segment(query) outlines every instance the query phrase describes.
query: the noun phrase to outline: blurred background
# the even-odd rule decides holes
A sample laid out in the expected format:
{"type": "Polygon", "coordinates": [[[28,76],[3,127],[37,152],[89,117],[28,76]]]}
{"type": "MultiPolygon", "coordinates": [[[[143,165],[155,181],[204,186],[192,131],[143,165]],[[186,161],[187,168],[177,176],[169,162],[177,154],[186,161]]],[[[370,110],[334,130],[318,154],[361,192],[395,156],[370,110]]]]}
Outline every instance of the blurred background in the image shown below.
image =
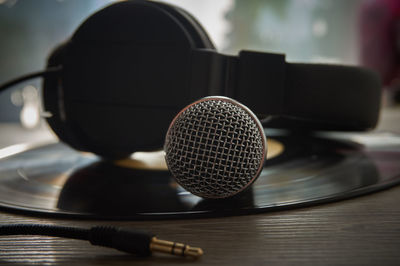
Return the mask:
{"type": "MultiPolygon", "coordinates": [[[[384,104],[395,103],[400,82],[400,1],[396,0],[261,0],[248,1],[244,0],[171,0],[167,1],[186,9],[196,17],[209,33],[219,51],[230,54],[234,54],[243,49],[283,53],[287,54],[287,61],[333,63],[368,66],[378,71],[382,78],[387,96],[384,104]]],[[[44,68],[47,56],[56,45],[69,37],[85,18],[97,10],[113,2],[104,0],[39,0],[35,1],[21,0],[0,0],[0,84],[19,75],[44,68]]],[[[0,95],[0,122],[20,122],[25,128],[35,128],[40,126],[40,94],[41,80],[35,80],[18,86],[0,95]]]]}

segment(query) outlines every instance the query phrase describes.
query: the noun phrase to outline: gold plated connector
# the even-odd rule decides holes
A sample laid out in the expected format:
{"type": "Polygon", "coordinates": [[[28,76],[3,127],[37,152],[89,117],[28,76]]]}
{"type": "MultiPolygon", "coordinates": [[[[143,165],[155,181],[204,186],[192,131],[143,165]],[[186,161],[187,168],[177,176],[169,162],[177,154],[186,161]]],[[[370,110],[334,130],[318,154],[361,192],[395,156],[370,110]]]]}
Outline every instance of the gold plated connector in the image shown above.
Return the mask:
{"type": "Polygon", "coordinates": [[[166,253],[174,255],[187,257],[198,258],[203,255],[203,252],[201,248],[195,247],[191,247],[188,245],[180,243],[163,240],[158,239],[155,237],[153,237],[150,244],[150,250],[152,251],[166,253]]]}

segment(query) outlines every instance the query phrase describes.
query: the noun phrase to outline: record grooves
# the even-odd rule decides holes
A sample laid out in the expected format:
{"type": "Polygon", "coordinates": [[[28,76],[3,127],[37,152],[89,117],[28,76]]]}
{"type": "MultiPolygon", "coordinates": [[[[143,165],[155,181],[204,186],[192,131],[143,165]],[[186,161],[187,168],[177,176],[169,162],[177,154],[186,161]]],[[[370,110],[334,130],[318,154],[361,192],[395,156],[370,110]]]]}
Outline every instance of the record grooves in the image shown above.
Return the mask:
{"type": "Polygon", "coordinates": [[[306,206],[345,199],[384,189],[400,183],[400,136],[380,133],[368,134],[351,134],[316,136],[296,136],[277,133],[272,136],[271,146],[276,147],[268,152],[276,153],[267,160],[260,176],[253,186],[242,194],[227,200],[204,200],[187,192],[175,183],[168,172],[162,167],[145,167],[138,167],[138,163],[130,165],[127,161],[113,162],[102,161],[94,155],[80,153],[61,143],[54,143],[23,151],[7,157],[0,159],[0,207],[12,211],[21,211],[36,215],[40,215],[97,219],[119,219],[124,220],[192,218],[250,214],[306,206]]]}

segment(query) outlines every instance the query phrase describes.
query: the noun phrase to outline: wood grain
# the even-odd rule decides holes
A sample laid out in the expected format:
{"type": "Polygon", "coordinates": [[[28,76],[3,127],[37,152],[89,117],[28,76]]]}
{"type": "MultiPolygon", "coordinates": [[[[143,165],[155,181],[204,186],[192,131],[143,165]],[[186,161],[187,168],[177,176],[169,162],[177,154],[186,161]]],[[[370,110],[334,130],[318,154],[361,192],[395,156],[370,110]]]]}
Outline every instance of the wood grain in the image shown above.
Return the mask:
{"type": "Polygon", "coordinates": [[[4,213],[0,213],[0,223],[39,223],[81,226],[91,226],[95,224],[108,224],[148,229],[162,238],[184,242],[204,248],[205,255],[198,261],[161,255],[156,255],[150,258],[138,258],[105,248],[92,246],[85,242],[58,238],[27,236],[0,237],[0,263],[13,262],[28,264],[70,264],[75,263],[87,265],[129,265],[133,263],[141,265],[237,265],[292,264],[296,265],[325,264],[337,265],[341,264],[376,265],[398,265],[400,261],[400,207],[400,186],[386,191],[350,200],[319,206],[288,211],[246,216],[224,218],[170,221],[132,222],[108,222],[48,219],[43,219],[4,213]]]}

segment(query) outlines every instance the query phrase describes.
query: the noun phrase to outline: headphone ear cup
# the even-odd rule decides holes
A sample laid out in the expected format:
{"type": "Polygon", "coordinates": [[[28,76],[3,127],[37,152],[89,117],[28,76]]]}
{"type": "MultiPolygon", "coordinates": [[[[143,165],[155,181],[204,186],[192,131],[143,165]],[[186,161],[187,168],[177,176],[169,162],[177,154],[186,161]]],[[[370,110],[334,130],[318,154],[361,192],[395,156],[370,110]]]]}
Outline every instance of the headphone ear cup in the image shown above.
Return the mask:
{"type": "Polygon", "coordinates": [[[191,75],[191,57],[194,49],[215,49],[206,32],[192,16],[182,10],[169,5],[146,1],[123,1],[106,7],[89,17],[75,32],[68,43],[63,49],[63,56],[53,55],[49,64],[62,62],[63,72],[60,86],[54,81],[47,81],[45,89],[50,86],[57,88],[63,95],[55,93],[46,97],[49,102],[56,102],[50,109],[57,115],[52,126],[62,140],[81,150],[93,152],[108,158],[125,156],[137,151],[154,150],[162,147],[169,122],[179,110],[192,100],[188,85],[191,75]],[[66,121],[62,120],[64,114],[55,108],[59,108],[65,112],[66,121]]]}
{"type": "MultiPolygon", "coordinates": [[[[94,141],[88,137],[94,134],[87,134],[87,126],[79,123],[84,119],[79,117],[78,122],[70,112],[75,109],[70,106],[66,94],[78,87],[82,88],[76,92],[80,93],[93,85],[88,83],[86,86],[81,86],[81,79],[74,79],[73,82],[66,82],[68,75],[64,71],[61,75],[46,77],[43,84],[43,100],[45,110],[51,113],[51,117],[46,118],[48,123],[60,140],[79,150],[94,152],[104,157],[112,158],[115,157],[124,157],[136,150],[154,149],[155,145],[152,146],[148,144],[138,148],[120,149],[122,143],[117,137],[112,141],[94,141]],[[118,143],[119,147],[113,144],[118,143]]],[[[185,34],[187,40],[187,44],[193,49],[215,49],[215,48],[207,33],[196,19],[183,9],[167,4],[152,2],[147,2],[133,1],[124,5],[127,8],[143,8],[141,5],[147,6],[153,10],[159,9],[161,13],[172,18],[182,31],[181,35],[185,34]]],[[[49,67],[62,65],[68,74],[68,67],[77,68],[77,64],[68,64],[69,58],[71,58],[71,46],[84,43],[89,36],[100,29],[107,26],[107,21],[113,21],[115,15],[107,9],[103,11],[103,15],[93,23],[93,18],[83,23],[81,27],[92,30],[79,30],[79,28],[72,38],[56,47],[51,53],[47,62],[47,66],[49,67]]],[[[161,147],[164,136],[160,129],[160,142],[157,146],[161,147]]],[[[100,35],[101,36],[97,41],[101,46],[106,35],[100,35]]],[[[159,118],[163,120],[168,124],[170,120],[163,115],[159,118]]],[[[131,38],[128,31],[121,31],[127,38],[131,38]]],[[[101,129],[96,129],[96,136],[101,135],[101,129]]],[[[145,137],[139,136],[137,140],[141,139],[146,144],[145,137]]],[[[147,84],[142,90],[150,89],[147,84]]],[[[147,14],[150,20],[152,14],[147,14]]],[[[127,11],[123,16],[129,15],[127,11]]],[[[162,23],[159,27],[166,26],[162,23]]],[[[128,129],[125,134],[130,134],[128,129]]],[[[134,27],[142,27],[135,24],[134,27]]],[[[109,40],[115,40],[111,36],[109,40]]],[[[110,126],[106,122],[105,127],[110,126]]],[[[120,127],[114,127],[117,131],[120,127]]],[[[148,132],[142,132],[148,136],[148,132]]],[[[135,38],[140,42],[142,39],[135,38]]],[[[154,21],[159,21],[156,17],[154,21]]],[[[93,117],[92,121],[97,119],[93,117]]],[[[129,146],[129,143],[123,146],[129,146]]],[[[102,108],[100,106],[94,108],[102,108]]]]}

